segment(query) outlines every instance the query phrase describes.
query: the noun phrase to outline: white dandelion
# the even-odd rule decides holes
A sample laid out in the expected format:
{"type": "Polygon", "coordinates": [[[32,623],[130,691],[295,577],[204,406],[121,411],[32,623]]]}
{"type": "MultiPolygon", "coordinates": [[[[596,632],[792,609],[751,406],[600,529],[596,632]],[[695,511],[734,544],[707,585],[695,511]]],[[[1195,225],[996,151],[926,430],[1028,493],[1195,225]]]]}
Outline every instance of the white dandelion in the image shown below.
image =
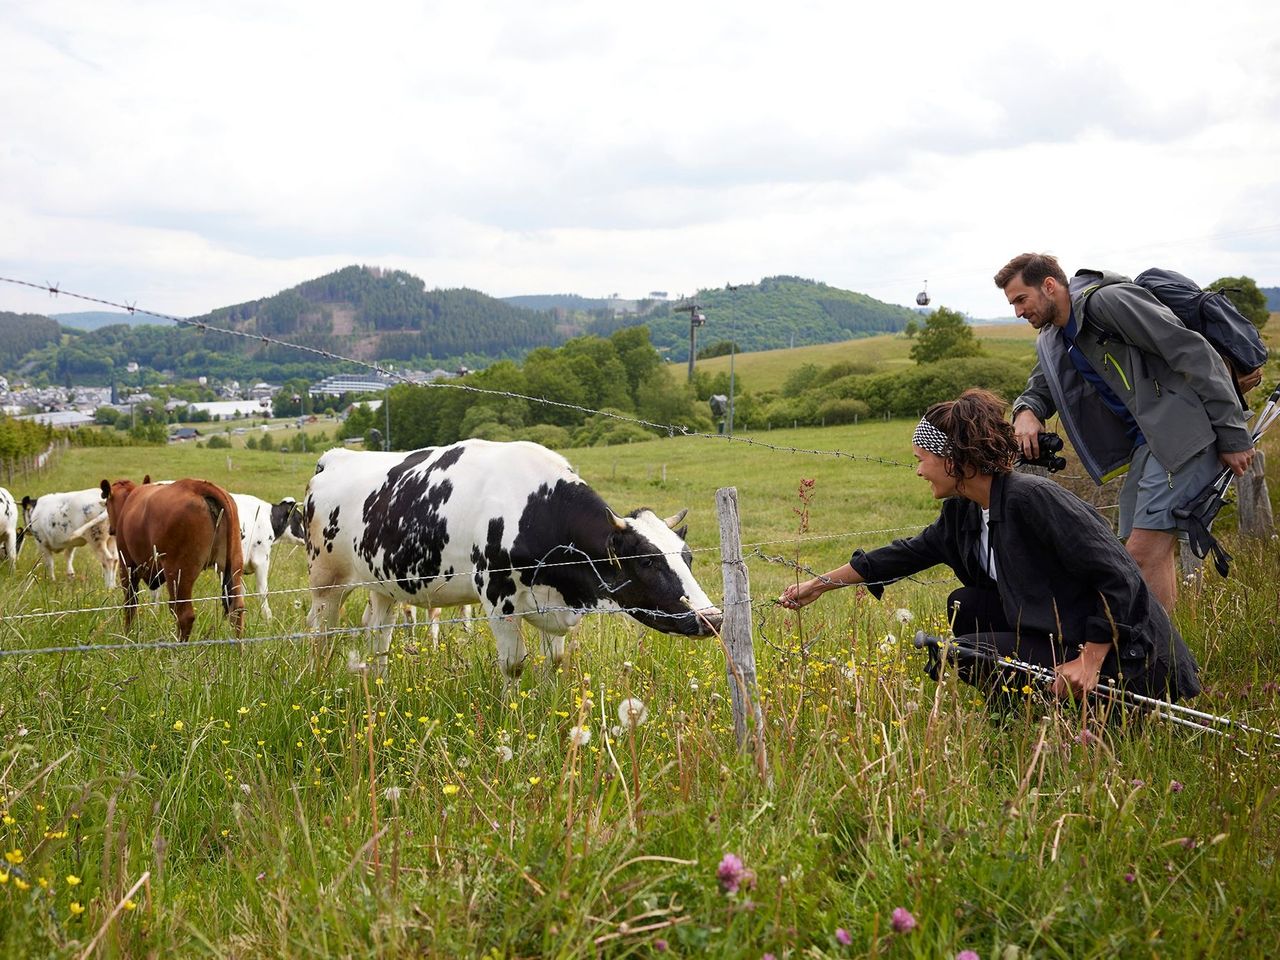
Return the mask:
{"type": "Polygon", "coordinates": [[[575,726],[570,729],[568,736],[570,744],[577,747],[585,747],[590,741],[591,737],[591,733],[590,729],[584,726],[575,726]]]}
{"type": "Polygon", "coordinates": [[[505,744],[497,746],[496,752],[499,762],[504,763],[511,761],[513,757],[513,752],[511,748],[505,744]]]}
{"type": "Polygon", "coordinates": [[[645,723],[648,718],[647,706],[638,698],[628,697],[619,703],[617,711],[619,722],[623,727],[633,726],[637,727],[645,723]]]}
{"type": "Polygon", "coordinates": [[[384,796],[387,801],[393,804],[397,803],[400,800],[401,790],[397,785],[384,789],[384,796]]]}
{"type": "Polygon", "coordinates": [[[366,671],[368,666],[361,656],[359,651],[355,649],[350,649],[347,653],[347,668],[349,672],[358,673],[366,671]]]}
{"type": "Polygon", "coordinates": [[[905,625],[910,623],[915,619],[913,614],[908,608],[898,608],[894,614],[894,619],[899,623],[905,625]]]}

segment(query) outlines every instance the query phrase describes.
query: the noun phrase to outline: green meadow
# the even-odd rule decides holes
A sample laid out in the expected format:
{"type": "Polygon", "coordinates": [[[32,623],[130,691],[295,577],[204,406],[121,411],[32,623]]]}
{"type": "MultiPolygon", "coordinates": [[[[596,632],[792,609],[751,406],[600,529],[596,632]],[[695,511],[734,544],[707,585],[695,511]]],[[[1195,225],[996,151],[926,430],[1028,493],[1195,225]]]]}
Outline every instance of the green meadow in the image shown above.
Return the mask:
{"type": "MultiPolygon", "coordinates": [[[[665,516],[687,505],[696,574],[713,599],[721,590],[713,491],[732,484],[739,492],[765,722],[767,782],[734,742],[723,653],[717,642],[666,637],[619,616],[589,616],[572,636],[565,664],[553,672],[536,647],[520,684],[503,684],[486,627],[445,622],[437,649],[423,626],[398,630],[386,678],[361,670],[358,591],[348,602],[334,656],[324,663],[307,637],[303,550],[281,544],[273,557],[271,622],[251,597],[244,644],[199,645],[231,637],[217,601],[202,603],[192,643],[182,648],[22,654],[34,648],[171,641],[174,620],[163,605],[144,606],[130,635],[93,559],[78,555],[76,579],[49,582],[30,545],[0,576],[0,843],[0,954],[9,957],[654,957],[661,956],[950,958],[969,949],[985,960],[1023,958],[1276,956],[1280,780],[1276,747],[1255,736],[1219,737],[1153,721],[1109,721],[1047,706],[1031,688],[1013,714],[994,716],[970,687],[927,680],[909,638],[918,627],[941,630],[949,581],[943,569],[891,587],[882,603],[850,588],[794,614],[770,602],[802,566],[821,571],[929,522],[938,508],[911,470],[908,421],[753,435],[782,449],[690,437],[567,452],[583,476],[620,512],[646,504],[665,516]],[[731,893],[716,875],[727,853],[742,861],[731,893]],[[625,698],[643,701],[643,714],[618,716],[625,698]]],[[[1184,589],[1175,617],[1201,663],[1206,690],[1196,707],[1279,730],[1277,544],[1238,541],[1229,511],[1220,527],[1237,558],[1227,581],[1214,574],[1184,589]]],[[[303,495],[314,456],[187,447],[65,450],[47,471],[14,482],[15,496],[95,486],[102,478],[199,476],[268,499],[303,495]]]]}

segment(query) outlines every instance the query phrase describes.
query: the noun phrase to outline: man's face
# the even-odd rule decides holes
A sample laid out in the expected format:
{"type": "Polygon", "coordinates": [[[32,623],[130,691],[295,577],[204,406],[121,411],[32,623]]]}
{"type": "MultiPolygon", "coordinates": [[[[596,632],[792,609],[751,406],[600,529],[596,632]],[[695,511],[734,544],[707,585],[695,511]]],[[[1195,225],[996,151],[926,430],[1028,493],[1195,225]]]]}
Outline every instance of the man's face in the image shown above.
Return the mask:
{"type": "Polygon", "coordinates": [[[1038,287],[1027,285],[1020,274],[1003,289],[1008,301],[1013,307],[1016,316],[1026,320],[1034,329],[1039,330],[1048,325],[1055,324],[1059,318],[1059,312],[1056,302],[1050,294],[1056,286],[1056,281],[1049,277],[1038,287]]]}

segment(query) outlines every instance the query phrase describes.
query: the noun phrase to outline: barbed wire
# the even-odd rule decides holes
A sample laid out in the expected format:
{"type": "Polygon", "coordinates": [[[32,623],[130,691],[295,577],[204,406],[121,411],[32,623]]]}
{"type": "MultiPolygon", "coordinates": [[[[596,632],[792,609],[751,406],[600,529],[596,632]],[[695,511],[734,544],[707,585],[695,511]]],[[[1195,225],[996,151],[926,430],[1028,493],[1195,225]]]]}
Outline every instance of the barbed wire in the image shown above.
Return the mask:
{"type": "Polygon", "coordinates": [[[899,467],[915,466],[914,464],[879,456],[851,453],[844,451],[781,445],[746,437],[693,430],[683,425],[659,423],[606,410],[599,410],[582,405],[512,392],[443,381],[417,381],[375,362],[350,357],[317,347],[284,340],[264,334],[252,333],[214,325],[204,321],[181,317],[62,289],[56,284],[42,284],[0,275],[0,282],[8,283],[127,311],[131,315],[139,314],[192,327],[203,332],[213,332],[239,338],[302,351],[335,362],[357,365],[388,379],[417,387],[448,389],[525,401],[573,411],[591,416],[600,416],[664,432],[670,437],[678,436],[741,443],[778,452],[832,457],[899,467]]]}
{"type": "MultiPolygon", "coordinates": [[[[20,613],[6,613],[5,622],[45,619],[93,613],[121,612],[131,607],[137,608],[141,604],[117,604],[20,613]]],[[[882,528],[844,533],[761,541],[742,545],[744,549],[781,544],[800,544],[919,529],[918,524],[896,527],[882,528]]],[[[605,560],[577,560],[555,561],[503,567],[486,567],[484,571],[474,568],[454,573],[449,576],[470,580],[477,572],[500,573],[511,573],[609,562],[605,560]]],[[[253,592],[243,591],[246,603],[253,599],[288,596],[310,593],[313,588],[308,586],[253,592]]],[[[389,577],[356,581],[340,585],[353,590],[388,585],[401,586],[405,580],[423,579],[416,577],[389,577]]],[[[630,555],[625,559],[636,559],[680,556],[683,551],[658,551],[630,555]]],[[[222,595],[209,595],[188,598],[194,604],[223,601],[222,595]]],[[[695,554],[719,551],[719,546],[689,548],[695,554]]],[[[158,598],[144,603],[171,603],[158,598]]],[[[577,549],[571,543],[561,549],[577,549]]],[[[244,574],[246,581],[252,574],[244,574]]]]}

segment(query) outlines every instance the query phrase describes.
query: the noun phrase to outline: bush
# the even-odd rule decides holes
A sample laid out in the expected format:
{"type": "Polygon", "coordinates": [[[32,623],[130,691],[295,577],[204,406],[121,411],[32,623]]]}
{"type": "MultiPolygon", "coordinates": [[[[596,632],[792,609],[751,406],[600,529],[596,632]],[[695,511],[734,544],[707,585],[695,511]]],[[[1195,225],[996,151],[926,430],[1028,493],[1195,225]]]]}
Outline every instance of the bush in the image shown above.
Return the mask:
{"type": "Polygon", "coordinates": [[[861,418],[865,419],[870,413],[870,407],[863,401],[850,398],[833,398],[820,405],[817,412],[820,422],[826,425],[836,425],[853,423],[861,418]]]}
{"type": "MultiPolygon", "coordinates": [[[[205,446],[212,449],[229,449],[231,445],[230,441],[224,436],[213,434],[209,436],[205,446]]],[[[250,438],[251,443],[254,438],[250,438]]]]}
{"type": "Polygon", "coordinates": [[[516,432],[516,439],[531,441],[552,449],[566,449],[572,446],[572,436],[568,430],[560,426],[548,424],[540,424],[524,428],[516,432]]]}

